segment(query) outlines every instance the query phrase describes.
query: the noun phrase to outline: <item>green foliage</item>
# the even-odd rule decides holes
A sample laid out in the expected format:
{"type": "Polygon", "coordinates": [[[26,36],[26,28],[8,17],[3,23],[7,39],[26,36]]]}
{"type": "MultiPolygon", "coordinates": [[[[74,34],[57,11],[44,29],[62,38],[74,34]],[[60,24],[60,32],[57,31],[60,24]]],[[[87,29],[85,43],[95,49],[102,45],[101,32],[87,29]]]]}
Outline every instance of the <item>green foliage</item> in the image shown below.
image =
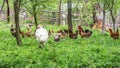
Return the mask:
{"type": "MultiPolygon", "coordinates": [[[[13,9],[13,1],[11,0],[9,2],[9,6],[11,6],[10,9],[13,9]]],[[[6,1],[3,8],[4,11],[5,9],[6,11],[7,7],[6,1]]],[[[0,0],[0,9],[2,5],[4,0],[0,0]]]]}
{"type": "Polygon", "coordinates": [[[105,10],[109,10],[108,11],[112,10],[114,14],[115,15],[119,14],[116,12],[119,11],[120,7],[120,0],[96,0],[99,2],[103,4],[105,4],[105,10]]]}
{"type": "Polygon", "coordinates": [[[22,2],[26,4],[21,5],[24,7],[22,8],[25,8],[29,13],[33,14],[33,10],[32,12],[33,9],[32,8],[33,6],[37,8],[37,12],[35,13],[37,13],[43,10],[52,10],[56,8],[57,8],[58,5],[57,4],[58,1],[50,0],[26,0],[22,2]]]}
{"type": "MultiPolygon", "coordinates": [[[[20,47],[17,46],[16,39],[10,34],[9,27],[10,29],[10,24],[0,24],[0,45],[0,67],[3,68],[112,68],[110,67],[119,68],[120,66],[120,48],[119,44],[120,40],[113,40],[108,34],[108,33],[104,36],[98,31],[93,31],[93,35],[89,38],[81,38],[79,35],[78,39],[75,40],[67,38],[65,39],[61,39],[60,42],[54,42],[53,37],[54,36],[51,36],[43,49],[38,48],[38,43],[34,37],[28,38],[22,38],[22,46],[20,47]]],[[[47,25],[46,27],[48,31],[48,29],[52,29],[56,31],[60,29],[68,28],[65,26],[55,26],[47,25]]],[[[22,27],[24,27],[23,25],[22,27]]]]}

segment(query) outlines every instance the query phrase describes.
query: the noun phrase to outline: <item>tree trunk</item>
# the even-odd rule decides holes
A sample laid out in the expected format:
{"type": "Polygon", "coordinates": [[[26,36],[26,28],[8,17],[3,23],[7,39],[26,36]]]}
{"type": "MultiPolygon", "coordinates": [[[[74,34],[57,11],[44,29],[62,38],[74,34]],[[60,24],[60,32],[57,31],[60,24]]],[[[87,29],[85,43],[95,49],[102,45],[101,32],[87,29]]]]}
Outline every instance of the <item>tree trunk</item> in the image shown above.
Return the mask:
{"type": "Polygon", "coordinates": [[[6,0],[7,8],[7,23],[10,23],[10,13],[9,4],[8,0],[6,0]]]}
{"type": "Polygon", "coordinates": [[[1,7],[0,13],[1,13],[5,3],[5,0],[3,0],[3,3],[1,7]]]}
{"type": "Polygon", "coordinates": [[[62,24],[61,23],[61,5],[62,1],[60,0],[59,7],[59,18],[58,25],[62,24]]]}
{"type": "Polygon", "coordinates": [[[19,0],[19,10],[21,8],[21,4],[23,0],[19,0]]]}
{"type": "Polygon", "coordinates": [[[52,12],[52,19],[53,17],[52,21],[52,25],[55,24],[56,19],[55,14],[55,12],[52,12]]]}
{"type": "Polygon", "coordinates": [[[113,24],[113,29],[115,33],[115,25],[116,21],[114,16],[113,13],[114,1],[115,0],[112,0],[112,5],[110,9],[110,13],[112,18],[113,24]]]}
{"type": "Polygon", "coordinates": [[[94,3],[93,8],[93,12],[92,10],[93,14],[93,23],[96,23],[97,20],[96,15],[96,5],[94,3]]]}
{"type": "Polygon", "coordinates": [[[36,9],[36,7],[33,7],[34,19],[36,27],[36,30],[38,25],[37,20],[36,9]]]}
{"type": "Polygon", "coordinates": [[[103,17],[102,28],[102,34],[104,34],[105,28],[105,16],[106,18],[105,6],[106,6],[104,2],[103,11],[103,17]]]}
{"type": "Polygon", "coordinates": [[[16,37],[17,43],[20,47],[21,44],[21,41],[19,31],[20,33],[19,20],[19,0],[15,0],[14,3],[14,7],[15,19],[16,31],[16,37]]]}
{"type": "Polygon", "coordinates": [[[37,30],[38,22],[37,22],[37,13],[36,14],[37,0],[35,0],[35,2],[34,2],[34,0],[31,0],[32,3],[32,8],[33,8],[34,22],[35,22],[35,25],[37,30]],[[35,3],[35,4],[34,4],[35,3]]]}
{"type": "Polygon", "coordinates": [[[114,15],[113,16],[113,12],[114,11],[110,10],[111,18],[112,16],[113,27],[114,33],[115,31],[115,25],[116,21],[114,15]]]}
{"type": "Polygon", "coordinates": [[[71,0],[68,0],[68,17],[67,15],[68,23],[68,29],[72,31],[72,27],[73,29],[72,24],[72,20],[71,7],[71,0]]]}

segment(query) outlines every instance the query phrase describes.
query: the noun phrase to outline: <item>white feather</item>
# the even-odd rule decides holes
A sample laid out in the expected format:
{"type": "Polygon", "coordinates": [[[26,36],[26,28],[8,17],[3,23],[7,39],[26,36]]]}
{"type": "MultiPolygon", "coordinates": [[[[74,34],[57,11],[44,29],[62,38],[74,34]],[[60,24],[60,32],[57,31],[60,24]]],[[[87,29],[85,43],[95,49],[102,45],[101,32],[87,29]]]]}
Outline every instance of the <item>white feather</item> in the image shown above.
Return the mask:
{"type": "Polygon", "coordinates": [[[35,33],[36,40],[40,42],[44,42],[43,43],[47,42],[47,40],[49,36],[47,30],[41,27],[42,28],[37,29],[35,33]]]}

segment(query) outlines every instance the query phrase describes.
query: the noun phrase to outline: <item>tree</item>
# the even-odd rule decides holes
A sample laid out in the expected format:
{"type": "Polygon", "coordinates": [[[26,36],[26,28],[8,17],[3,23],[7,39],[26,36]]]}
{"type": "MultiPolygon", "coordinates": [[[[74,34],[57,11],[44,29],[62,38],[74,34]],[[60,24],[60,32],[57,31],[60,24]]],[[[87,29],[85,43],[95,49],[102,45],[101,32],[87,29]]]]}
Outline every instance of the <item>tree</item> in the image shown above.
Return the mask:
{"type": "Polygon", "coordinates": [[[5,0],[3,0],[3,1],[0,12],[1,13],[5,3],[5,0]]]}
{"type": "Polygon", "coordinates": [[[61,7],[62,1],[60,0],[59,7],[59,18],[58,25],[62,24],[61,23],[61,7]]]}
{"type": "Polygon", "coordinates": [[[41,11],[47,10],[51,10],[50,11],[54,9],[58,8],[58,4],[55,4],[59,2],[58,1],[52,0],[26,0],[22,1],[24,2],[22,6],[34,17],[35,25],[37,28],[38,22],[37,20],[39,20],[39,17],[41,13],[41,11]]]}
{"type": "Polygon", "coordinates": [[[10,20],[10,11],[9,4],[8,0],[6,0],[7,8],[7,21],[9,24],[10,20]]]}
{"type": "Polygon", "coordinates": [[[93,23],[96,23],[97,19],[96,14],[96,6],[98,5],[94,4],[93,7],[93,12],[92,10],[93,14],[93,23]]]}
{"type": "MultiPolygon", "coordinates": [[[[109,7],[109,10],[112,18],[113,26],[114,32],[115,30],[115,25],[116,21],[114,15],[114,10],[113,12],[115,1],[116,0],[112,0],[111,3],[111,7],[109,7]]],[[[107,5],[110,6],[110,4],[107,5]]]]}
{"type": "Polygon", "coordinates": [[[113,26],[114,32],[115,30],[115,25],[116,21],[116,17],[117,15],[118,17],[117,12],[119,9],[120,5],[118,4],[120,4],[120,0],[105,0],[108,11],[110,11],[111,19],[112,17],[113,26]]]}
{"type": "Polygon", "coordinates": [[[33,11],[34,21],[37,29],[38,24],[37,21],[37,9],[36,11],[38,3],[37,2],[39,1],[35,0],[30,0],[32,4],[32,9],[33,11]]]}
{"type": "Polygon", "coordinates": [[[67,4],[68,6],[68,14],[67,18],[68,22],[68,29],[72,31],[72,27],[73,29],[72,24],[72,18],[71,9],[72,11],[71,6],[71,0],[68,0],[67,4]]]}
{"type": "Polygon", "coordinates": [[[103,13],[103,17],[102,26],[102,34],[104,34],[105,28],[105,22],[106,18],[105,20],[106,14],[107,6],[106,5],[106,1],[104,0],[98,0],[97,2],[99,3],[99,6],[103,13]],[[101,2],[102,4],[101,6],[100,4],[101,2]],[[102,6],[103,6],[103,7],[102,8],[102,6]]]}
{"type": "Polygon", "coordinates": [[[22,42],[21,41],[20,36],[19,32],[20,33],[19,20],[19,11],[20,9],[19,4],[19,0],[14,0],[14,7],[15,19],[14,17],[15,21],[16,31],[16,36],[17,44],[20,46],[22,42]]]}
{"type": "Polygon", "coordinates": [[[106,3],[104,1],[103,6],[103,17],[102,28],[102,34],[104,34],[104,29],[105,31],[104,26],[105,28],[105,23],[106,11],[105,13],[106,9],[105,11],[106,7],[106,3]]]}
{"type": "Polygon", "coordinates": [[[8,0],[3,0],[3,3],[1,7],[0,14],[4,6],[4,5],[6,1],[7,7],[7,21],[9,24],[10,20],[10,11],[9,4],[8,0]]]}

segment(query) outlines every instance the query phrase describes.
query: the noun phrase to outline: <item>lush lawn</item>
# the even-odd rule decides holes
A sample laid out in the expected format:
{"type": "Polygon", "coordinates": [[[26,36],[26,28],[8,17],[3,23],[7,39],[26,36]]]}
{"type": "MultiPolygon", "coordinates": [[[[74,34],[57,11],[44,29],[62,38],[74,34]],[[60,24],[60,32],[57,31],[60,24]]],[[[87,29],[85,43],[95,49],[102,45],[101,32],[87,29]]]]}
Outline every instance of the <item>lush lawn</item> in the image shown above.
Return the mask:
{"type": "MultiPolygon", "coordinates": [[[[120,68],[120,40],[113,40],[109,35],[109,33],[106,33],[104,36],[100,34],[102,33],[98,31],[93,31],[93,35],[89,38],[81,38],[79,35],[78,39],[75,40],[67,38],[65,39],[61,39],[60,42],[54,42],[53,37],[51,36],[43,49],[38,48],[38,42],[36,41],[34,37],[28,38],[22,38],[22,46],[18,47],[16,41],[16,39],[11,35],[10,30],[10,24],[0,24],[0,68],[113,68],[120,68]]],[[[63,28],[67,28],[64,26],[46,26],[47,29],[53,29],[57,31],[58,30],[63,28]]],[[[23,28],[23,30],[25,29],[27,28],[23,28]]],[[[34,27],[33,28],[34,30],[34,27]]]]}

